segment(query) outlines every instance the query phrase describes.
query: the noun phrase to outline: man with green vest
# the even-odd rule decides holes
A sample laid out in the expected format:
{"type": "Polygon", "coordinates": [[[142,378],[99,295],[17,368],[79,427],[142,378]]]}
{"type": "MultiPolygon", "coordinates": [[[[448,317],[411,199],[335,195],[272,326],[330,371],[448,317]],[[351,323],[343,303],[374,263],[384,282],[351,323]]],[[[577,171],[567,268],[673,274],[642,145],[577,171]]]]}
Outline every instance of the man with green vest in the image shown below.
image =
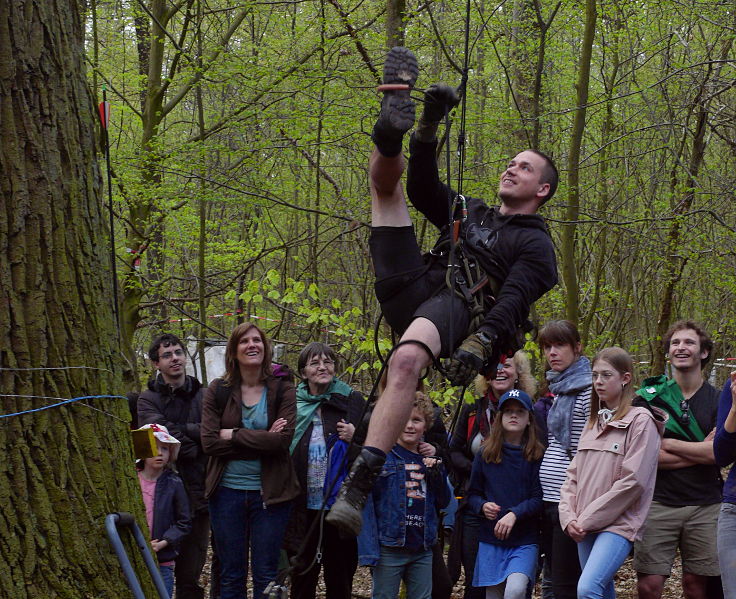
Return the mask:
{"type": "Polygon", "coordinates": [[[702,370],[711,355],[713,343],[705,331],[693,321],[681,320],[672,325],[663,338],[663,344],[672,368],[672,380],[663,376],[647,378],[637,394],[669,415],[661,447],[654,496],[642,539],[635,544],[634,566],[637,572],[639,599],[660,599],[666,579],[670,574],[676,551],[679,547],[683,568],[682,583],[684,599],[712,599],[707,592],[708,578],[720,575],[716,547],[716,530],[721,498],[722,482],[719,469],[714,463],[713,440],[720,392],[703,379],[702,370]]]}

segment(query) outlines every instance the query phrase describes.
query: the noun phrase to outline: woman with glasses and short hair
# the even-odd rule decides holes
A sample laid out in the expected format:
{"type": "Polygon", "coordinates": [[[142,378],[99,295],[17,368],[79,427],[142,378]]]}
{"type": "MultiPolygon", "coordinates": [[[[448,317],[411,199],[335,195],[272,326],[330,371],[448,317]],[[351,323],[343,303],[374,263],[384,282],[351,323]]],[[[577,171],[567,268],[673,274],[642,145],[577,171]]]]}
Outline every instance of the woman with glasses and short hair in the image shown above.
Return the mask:
{"type": "MultiPolygon", "coordinates": [[[[332,484],[335,476],[347,471],[339,457],[351,441],[364,410],[365,403],[361,394],[335,376],[337,369],[337,356],[329,345],[314,341],[303,348],[298,358],[298,373],[302,380],[296,388],[297,408],[296,429],[290,448],[301,491],[295,502],[285,540],[286,551],[292,556],[301,550],[292,575],[291,598],[296,599],[314,599],[320,570],[323,566],[327,599],[340,599],[352,596],[352,582],[358,559],[356,538],[342,538],[335,527],[323,520],[339,487],[339,482],[332,484]],[[316,518],[322,521],[312,527],[316,518]],[[326,494],[333,499],[326,501],[326,494]],[[309,530],[309,538],[304,541],[309,530]]],[[[350,458],[357,454],[358,445],[353,445],[350,458]]]]}

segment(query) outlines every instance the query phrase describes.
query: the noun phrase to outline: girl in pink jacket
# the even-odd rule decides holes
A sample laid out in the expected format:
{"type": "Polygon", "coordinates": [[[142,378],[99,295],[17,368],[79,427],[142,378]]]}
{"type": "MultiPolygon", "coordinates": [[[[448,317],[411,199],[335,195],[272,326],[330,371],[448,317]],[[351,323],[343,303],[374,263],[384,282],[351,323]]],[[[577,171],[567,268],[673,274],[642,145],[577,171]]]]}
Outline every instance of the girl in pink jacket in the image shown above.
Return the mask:
{"type": "Polygon", "coordinates": [[[559,508],[560,523],[564,531],[578,543],[578,554],[582,570],[577,589],[577,599],[615,599],[613,577],[630,552],[633,542],[640,538],[651,501],[656,477],[658,455],[664,424],[663,414],[653,412],[643,400],[635,402],[632,384],[633,363],[630,355],[620,347],[602,349],[595,357],[592,368],[593,386],[590,417],[579,443],[578,452],[568,468],[566,480],[562,487],[559,508]]]}

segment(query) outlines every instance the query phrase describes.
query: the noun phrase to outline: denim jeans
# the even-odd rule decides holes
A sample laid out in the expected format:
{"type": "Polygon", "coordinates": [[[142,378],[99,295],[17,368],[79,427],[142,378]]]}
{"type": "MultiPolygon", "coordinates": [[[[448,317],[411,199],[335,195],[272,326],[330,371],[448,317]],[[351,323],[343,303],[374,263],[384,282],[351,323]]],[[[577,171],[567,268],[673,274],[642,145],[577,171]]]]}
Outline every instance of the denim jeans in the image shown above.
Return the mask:
{"type": "Polygon", "coordinates": [[[169,597],[173,597],[174,581],[174,566],[170,565],[159,565],[159,570],[169,597]]]}
{"type": "Polygon", "coordinates": [[[442,521],[442,527],[451,529],[454,528],[456,520],[456,516],[458,509],[458,501],[455,495],[453,487],[448,477],[446,480],[450,493],[450,500],[447,506],[441,510],[443,516],[442,521]]]}
{"type": "Polygon", "coordinates": [[[722,584],[725,597],[736,597],[736,504],[728,503],[723,503],[721,509],[718,520],[717,535],[717,545],[722,584]]]}
{"type": "Polygon", "coordinates": [[[267,506],[263,504],[260,491],[237,490],[219,486],[209,501],[210,518],[220,564],[220,599],[245,599],[249,551],[252,574],[254,597],[260,598],[266,586],[277,574],[280,550],[291,507],[290,502],[267,506]]]}
{"type": "Polygon", "coordinates": [[[621,535],[606,531],[598,533],[588,533],[578,545],[578,552],[582,573],[578,581],[577,592],[578,599],[615,599],[614,576],[631,551],[632,543],[621,535]]]}
{"type": "Polygon", "coordinates": [[[400,583],[403,578],[406,585],[406,599],[430,599],[432,591],[432,564],[433,554],[432,549],[412,551],[399,547],[391,547],[381,546],[378,565],[373,569],[373,586],[372,599],[396,599],[399,593],[400,583]]]}

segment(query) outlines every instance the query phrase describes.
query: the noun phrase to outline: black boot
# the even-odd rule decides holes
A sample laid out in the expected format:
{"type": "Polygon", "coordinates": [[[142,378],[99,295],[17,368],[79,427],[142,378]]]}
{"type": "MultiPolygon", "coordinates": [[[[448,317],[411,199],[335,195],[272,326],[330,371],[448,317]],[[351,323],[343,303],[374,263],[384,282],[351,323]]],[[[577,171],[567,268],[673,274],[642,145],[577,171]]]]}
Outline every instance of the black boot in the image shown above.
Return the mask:
{"type": "Polygon", "coordinates": [[[326,521],[350,536],[357,536],[360,532],[362,525],[362,512],[374,482],[386,459],[364,448],[354,462],[350,471],[342,485],[335,502],[326,517],[326,521]]]}
{"type": "Polygon", "coordinates": [[[412,52],[404,47],[397,46],[391,49],[386,58],[383,69],[383,84],[406,84],[410,88],[406,90],[395,90],[385,91],[381,106],[381,111],[372,133],[372,139],[381,154],[388,157],[396,156],[401,152],[403,135],[413,126],[415,118],[415,105],[410,96],[410,91],[414,86],[418,73],[418,67],[416,59],[412,52]]]}

